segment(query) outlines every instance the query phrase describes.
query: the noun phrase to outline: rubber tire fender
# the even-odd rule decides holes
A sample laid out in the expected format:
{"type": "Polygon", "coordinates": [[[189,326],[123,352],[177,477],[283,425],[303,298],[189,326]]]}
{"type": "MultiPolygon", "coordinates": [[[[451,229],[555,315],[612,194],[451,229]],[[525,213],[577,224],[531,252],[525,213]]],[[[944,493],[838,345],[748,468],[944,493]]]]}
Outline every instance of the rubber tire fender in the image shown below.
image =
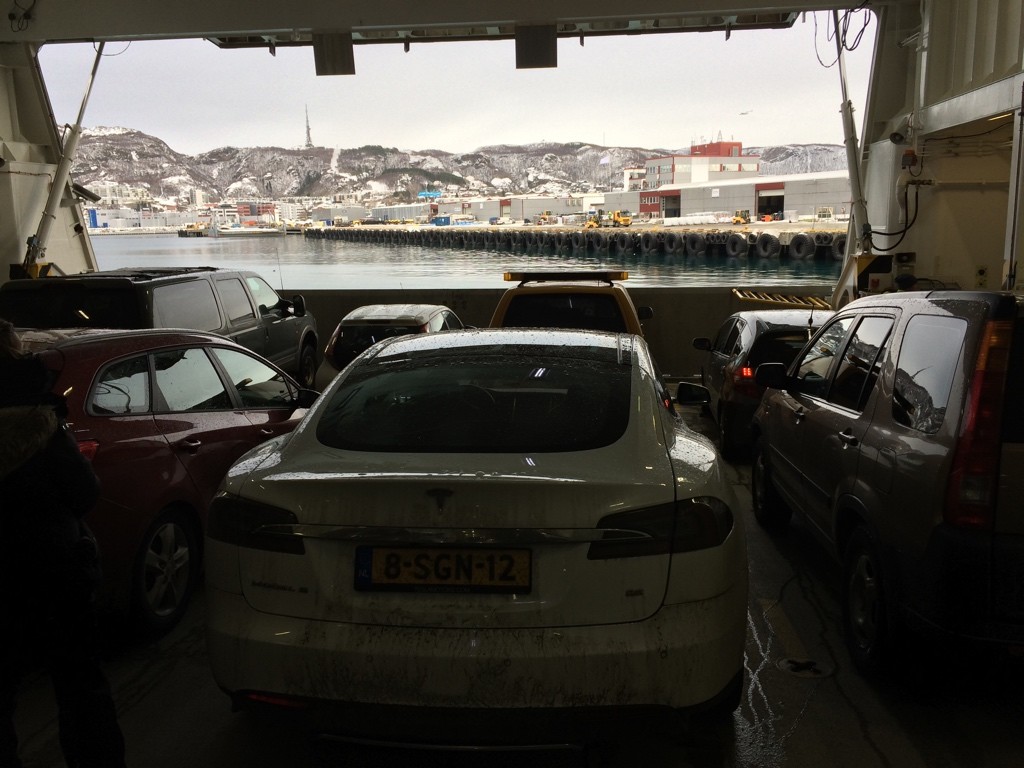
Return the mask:
{"type": "Polygon", "coordinates": [[[814,257],[816,249],[816,244],[813,238],[807,234],[802,232],[794,235],[790,241],[788,248],[790,257],[797,259],[806,259],[814,257]]]}
{"type": "Polygon", "coordinates": [[[832,246],[832,252],[834,260],[838,261],[842,261],[845,257],[847,238],[846,234],[840,234],[833,239],[832,246]]]}
{"type": "Polygon", "coordinates": [[[777,257],[781,251],[781,244],[777,236],[764,232],[758,235],[755,245],[755,250],[759,258],[770,258],[777,257]]]}
{"type": "Polygon", "coordinates": [[[706,252],[707,247],[707,243],[703,234],[695,232],[690,232],[686,238],[686,251],[688,256],[698,256],[706,252]]]}
{"type": "Polygon", "coordinates": [[[666,254],[674,254],[680,250],[685,248],[685,240],[677,233],[673,232],[665,233],[664,244],[664,249],[666,254]]]}
{"type": "Polygon", "coordinates": [[[725,241],[725,251],[727,256],[735,258],[748,255],[750,246],[746,237],[739,233],[731,233],[725,241]]]}

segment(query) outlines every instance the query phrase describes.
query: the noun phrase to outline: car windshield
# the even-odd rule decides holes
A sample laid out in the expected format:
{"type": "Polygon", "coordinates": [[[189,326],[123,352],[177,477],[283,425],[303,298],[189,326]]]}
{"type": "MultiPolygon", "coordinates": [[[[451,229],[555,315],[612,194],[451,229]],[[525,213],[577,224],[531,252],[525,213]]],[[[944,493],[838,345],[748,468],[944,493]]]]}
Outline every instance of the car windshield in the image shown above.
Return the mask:
{"type": "Polygon", "coordinates": [[[630,366],[607,359],[569,357],[547,349],[532,354],[470,353],[440,356],[417,356],[371,361],[349,373],[326,406],[317,428],[317,439],[329,446],[346,450],[412,452],[563,452],[598,448],[615,442],[625,431],[630,411],[630,366]]]}

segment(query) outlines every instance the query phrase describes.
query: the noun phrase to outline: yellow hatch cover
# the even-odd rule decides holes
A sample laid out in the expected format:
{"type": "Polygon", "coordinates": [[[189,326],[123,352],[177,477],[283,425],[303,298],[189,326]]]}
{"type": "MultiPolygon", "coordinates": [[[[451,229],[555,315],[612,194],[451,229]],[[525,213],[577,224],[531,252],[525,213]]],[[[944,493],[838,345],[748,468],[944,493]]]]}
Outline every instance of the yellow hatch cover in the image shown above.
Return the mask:
{"type": "Polygon", "coordinates": [[[748,289],[733,288],[732,293],[741,300],[754,301],[782,307],[821,309],[829,310],[833,308],[828,299],[818,296],[792,296],[748,289]]]}

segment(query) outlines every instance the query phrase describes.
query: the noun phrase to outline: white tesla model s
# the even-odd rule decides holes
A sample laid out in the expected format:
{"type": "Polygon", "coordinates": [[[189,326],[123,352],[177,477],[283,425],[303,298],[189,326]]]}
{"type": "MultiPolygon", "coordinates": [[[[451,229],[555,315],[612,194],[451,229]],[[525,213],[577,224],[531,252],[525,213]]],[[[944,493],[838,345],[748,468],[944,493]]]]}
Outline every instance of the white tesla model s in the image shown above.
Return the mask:
{"type": "MultiPolygon", "coordinates": [[[[381,740],[455,745],[575,740],[635,721],[679,724],[681,714],[729,715],[741,699],[748,575],[745,541],[715,447],[680,420],[642,337],[625,334],[572,330],[496,329],[395,337],[371,347],[340,373],[292,434],[271,440],[240,458],[229,472],[209,513],[207,548],[208,644],[214,677],[236,704],[299,711],[320,729],[381,740]]],[[[678,401],[706,402],[707,390],[683,384],[678,401]]]]}

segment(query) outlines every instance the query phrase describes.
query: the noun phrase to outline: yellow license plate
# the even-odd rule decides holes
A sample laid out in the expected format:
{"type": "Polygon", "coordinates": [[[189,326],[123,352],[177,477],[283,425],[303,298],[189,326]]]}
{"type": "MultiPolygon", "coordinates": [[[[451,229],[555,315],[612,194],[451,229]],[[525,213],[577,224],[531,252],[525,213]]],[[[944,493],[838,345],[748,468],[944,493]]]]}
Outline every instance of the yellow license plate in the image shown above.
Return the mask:
{"type": "Polygon", "coordinates": [[[360,590],[377,590],[443,592],[529,593],[531,586],[531,551],[527,549],[431,548],[403,548],[358,546],[356,550],[355,589],[360,590]]]}

